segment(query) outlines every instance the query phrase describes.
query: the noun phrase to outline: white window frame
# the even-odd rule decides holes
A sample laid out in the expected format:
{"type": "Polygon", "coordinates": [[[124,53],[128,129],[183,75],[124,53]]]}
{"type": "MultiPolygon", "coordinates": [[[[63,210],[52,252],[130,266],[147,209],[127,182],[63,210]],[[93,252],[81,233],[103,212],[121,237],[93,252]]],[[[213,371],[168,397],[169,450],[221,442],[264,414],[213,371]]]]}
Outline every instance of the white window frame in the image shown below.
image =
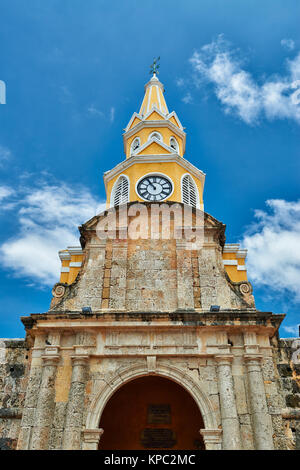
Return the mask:
{"type": "Polygon", "coordinates": [[[120,202],[122,203],[117,205],[119,205],[124,204],[129,202],[130,196],[130,181],[127,175],[121,173],[115,182],[111,191],[110,203],[110,207],[117,207],[115,204],[115,196],[116,190],[118,186],[119,182],[121,178],[125,178],[127,180],[128,184],[128,190],[127,201],[125,202],[120,202]]]}
{"type": "Polygon", "coordinates": [[[179,145],[177,139],[173,136],[171,136],[170,139],[170,145],[169,145],[174,151],[178,153],[179,151],[179,145]],[[171,146],[171,142],[173,138],[176,144],[176,149],[173,149],[173,147],[171,146]]]}
{"type": "Polygon", "coordinates": [[[130,155],[132,155],[140,148],[141,144],[140,137],[135,137],[131,143],[130,150],[130,155]],[[139,145],[138,146],[134,151],[133,146],[133,145],[136,140],[138,140],[139,145]]]}
{"type": "Polygon", "coordinates": [[[150,139],[155,138],[160,141],[163,142],[163,139],[161,134],[159,133],[161,132],[155,131],[154,131],[149,135],[148,140],[152,140],[150,139]],[[159,137],[160,135],[160,138],[155,137],[154,133],[155,135],[156,133],[159,137]]]}
{"type": "MultiPolygon", "coordinates": [[[[192,182],[192,184],[194,188],[196,196],[196,208],[199,209],[200,209],[200,201],[198,188],[193,177],[188,173],[186,173],[182,175],[181,180],[181,202],[184,203],[185,203],[183,199],[183,179],[187,176],[189,177],[192,182]]],[[[195,207],[191,205],[193,204],[188,204],[192,206],[190,207],[195,207]]]]}

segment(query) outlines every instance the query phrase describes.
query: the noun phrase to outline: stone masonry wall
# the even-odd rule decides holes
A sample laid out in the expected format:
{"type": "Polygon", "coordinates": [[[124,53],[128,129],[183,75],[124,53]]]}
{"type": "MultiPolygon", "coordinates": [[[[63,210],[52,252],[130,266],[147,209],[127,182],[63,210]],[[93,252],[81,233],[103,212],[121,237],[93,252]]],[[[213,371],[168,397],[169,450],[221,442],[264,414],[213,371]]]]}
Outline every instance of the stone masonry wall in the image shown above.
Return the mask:
{"type": "Polygon", "coordinates": [[[24,340],[20,339],[0,339],[0,450],[10,450],[16,448],[19,432],[27,380],[26,376],[29,353],[28,348],[24,340]]]}
{"type": "Polygon", "coordinates": [[[289,449],[300,450],[300,338],[294,338],[284,339],[274,338],[273,343],[274,361],[277,366],[277,376],[278,386],[281,392],[282,402],[283,407],[282,412],[285,428],[285,433],[289,449]]]}

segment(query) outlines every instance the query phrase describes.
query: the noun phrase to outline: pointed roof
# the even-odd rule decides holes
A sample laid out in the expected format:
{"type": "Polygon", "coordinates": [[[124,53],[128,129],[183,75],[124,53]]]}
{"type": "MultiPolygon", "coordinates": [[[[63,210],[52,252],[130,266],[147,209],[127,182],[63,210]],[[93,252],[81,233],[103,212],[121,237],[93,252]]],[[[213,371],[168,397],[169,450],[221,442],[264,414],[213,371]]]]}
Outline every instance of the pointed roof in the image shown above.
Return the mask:
{"type": "Polygon", "coordinates": [[[145,86],[145,95],[138,115],[144,116],[150,113],[153,107],[157,109],[165,116],[169,114],[168,108],[163,94],[164,90],[163,84],[158,80],[156,73],[154,73],[151,79],[145,86]]]}

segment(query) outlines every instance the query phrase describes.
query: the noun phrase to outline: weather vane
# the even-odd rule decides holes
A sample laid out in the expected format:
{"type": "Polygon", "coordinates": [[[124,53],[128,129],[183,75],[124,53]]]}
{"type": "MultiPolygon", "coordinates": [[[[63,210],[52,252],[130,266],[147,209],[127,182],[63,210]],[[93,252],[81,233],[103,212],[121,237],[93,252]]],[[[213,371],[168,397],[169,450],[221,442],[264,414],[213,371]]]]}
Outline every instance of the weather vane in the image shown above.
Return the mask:
{"type": "Polygon", "coordinates": [[[160,66],[160,64],[158,62],[160,61],[160,57],[156,58],[154,58],[153,62],[150,67],[150,72],[148,73],[153,74],[157,74],[159,73],[158,70],[160,66]]]}

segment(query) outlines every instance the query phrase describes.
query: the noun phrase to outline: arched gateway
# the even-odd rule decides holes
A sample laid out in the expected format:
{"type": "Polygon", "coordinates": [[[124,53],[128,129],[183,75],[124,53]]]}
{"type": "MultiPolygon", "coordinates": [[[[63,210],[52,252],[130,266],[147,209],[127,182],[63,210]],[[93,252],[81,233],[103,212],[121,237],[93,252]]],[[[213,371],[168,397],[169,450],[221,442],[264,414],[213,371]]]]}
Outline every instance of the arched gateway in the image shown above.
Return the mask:
{"type": "Polygon", "coordinates": [[[175,449],[193,450],[216,449],[221,448],[221,430],[217,428],[216,421],[211,402],[195,381],[189,376],[179,369],[167,366],[162,366],[154,372],[140,367],[130,367],[126,369],[119,370],[112,379],[98,394],[91,404],[87,419],[84,435],[84,448],[89,449],[117,450],[140,449],[175,449]]]}

